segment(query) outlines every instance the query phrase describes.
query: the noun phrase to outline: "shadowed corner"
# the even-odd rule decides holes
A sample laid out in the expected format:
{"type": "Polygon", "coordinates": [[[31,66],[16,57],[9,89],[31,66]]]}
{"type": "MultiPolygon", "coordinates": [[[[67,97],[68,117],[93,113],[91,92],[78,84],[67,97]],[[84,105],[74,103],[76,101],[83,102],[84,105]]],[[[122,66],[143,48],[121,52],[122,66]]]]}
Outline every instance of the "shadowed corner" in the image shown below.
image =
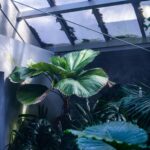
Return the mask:
{"type": "Polygon", "coordinates": [[[4,90],[4,72],[0,72],[0,116],[1,114],[0,119],[0,150],[3,146],[4,148],[5,142],[5,133],[4,135],[5,129],[5,105],[4,90]]]}

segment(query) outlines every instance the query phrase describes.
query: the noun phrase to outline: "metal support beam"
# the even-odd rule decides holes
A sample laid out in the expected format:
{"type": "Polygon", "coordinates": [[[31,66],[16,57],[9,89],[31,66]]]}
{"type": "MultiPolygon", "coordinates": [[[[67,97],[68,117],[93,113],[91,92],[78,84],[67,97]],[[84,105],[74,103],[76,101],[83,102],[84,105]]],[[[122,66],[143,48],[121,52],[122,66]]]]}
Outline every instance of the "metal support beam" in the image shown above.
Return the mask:
{"type": "MultiPolygon", "coordinates": [[[[57,19],[56,20],[60,23],[61,27],[61,31],[62,29],[65,33],[71,44],[74,45],[75,44],[75,40],[77,39],[74,33],[74,29],[72,27],[68,26],[67,22],[64,20],[62,15],[60,14],[58,14],[56,15],[57,19]],[[61,18],[63,19],[58,19],[61,18]]],[[[55,0],[47,0],[51,7],[55,7],[56,5],[55,4],[55,0]]]]}
{"type": "MultiPolygon", "coordinates": [[[[41,11],[46,12],[50,14],[58,14],[71,12],[84,10],[96,8],[103,7],[111,6],[115,5],[126,4],[130,2],[126,0],[111,0],[111,2],[104,0],[93,0],[91,1],[79,2],[71,4],[64,5],[51,7],[50,9],[50,7],[41,9],[41,11]]],[[[37,17],[43,16],[47,16],[49,14],[44,14],[41,12],[35,11],[37,10],[31,10],[33,11],[29,11],[20,13],[19,19],[20,18],[25,19],[37,17]]]]}
{"type": "MultiPolygon", "coordinates": [[[[103,20],[103,16],[102,15],[99,11],[98,9],[92,9],[92,11],[98,23],[100,30],[101,28],[102,33],[108,34],[108,31],[103,20]]],[[[107,35],[103,35],[105,40],[108,41],[110,40],[110,37],[106,36],[107,35]]]]}
{"type": "Polygon", "coordinates": [[[146,34],[144,30],[144,17],[142,11],[142,9],[140,7],[140,0],[135,0],[137,1],[133,0],[130,0],[134,9],[137,19],[140,29],[141,33],[143,38],[146,38],[146,34]]]}
{"type": "MultiPolygon", "coordinates": [[[[57,53],[60,53],[73,51],[85,49],[92,49],[99,50],[103,52],[115,51],[132,50],[139,49],[133,46],[123,43],[116,40],[111,40],[107,42],[105,42],[95,41],[87,43],[82,43],[74,45],[76,46],[67,45],[69,46],[64,46],[60,45],[54,46],[48,49],[51,51],[51,50],[57,53]]],[[[132,43],[143,47],[144,48],[150,48],[150,38],[144,39],[140,38],[134,39],[136,38],[125,38],[124,40],[128,41],[132,43]]]]}
{"type": "Polygon", "coordinates": [[[47,1],[51,7],[54,7],[55,5],[55,0],[47,0],[47,1]]]}
{"type": "MultiPolygon", "coordinates": [[[[111,0],[111,3],[109,0],[105,1],[107,0],[93,0],[91,1],[79,2],[71,4],[64,5],[52,7],[52,8],[49,7],[41,9],[40,10],[44,12],[48,12],[46,13],[44,15],[44,13],[34,10],[20,13],[19,18],[20,19],[25,19],[38,17],[45,16],[49,15],[47,13],[52,14],[58,14],[71,12],[84,10],[96,8],[112,6],[124,4],[129,4],[130,2],[130,0],[111,0]]],[[[142,1],[150,1],[148,0],[139,0],[142,1]]]]}

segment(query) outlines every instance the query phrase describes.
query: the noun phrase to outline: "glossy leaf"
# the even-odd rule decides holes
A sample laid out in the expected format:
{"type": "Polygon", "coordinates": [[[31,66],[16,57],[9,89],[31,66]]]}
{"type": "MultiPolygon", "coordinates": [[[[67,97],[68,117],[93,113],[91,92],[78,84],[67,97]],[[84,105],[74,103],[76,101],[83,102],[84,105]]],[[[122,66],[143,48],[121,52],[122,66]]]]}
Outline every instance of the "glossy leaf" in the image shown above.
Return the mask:
{"type": "Polygon", "coordinates": [[[94,69],[92,69],[84,72],[80,74],[74,78],[68,78],[60,80],[56,85],[55,88],[61,91],[63,94],[68,96],[75,95],[77,96],[86,98],[92,96],[96,94],[107,84],[108,80],[108,78],[106,74],[102,69],[98,68],[94,69]]]}
{"type": "Polygon", "coordinates": [[[83,137],[77,139],[77,144],[80,150],[116,150],[116,149],[102,141],[98,140],[91,139],[87,138],[81,138],[83,137]]]}
{"type": "Polygon", "coordinates": [[[102,124],[89,127],[85,128],[86,129],[82,131],[70,130],[66,131],[69,132],[70,132],[80,138],[82,137],[90,139],[94,139],[99,141],[103,141],[112,145],[114,145],[117,147],[125,146],[128,147],[138,147],[142,146],[147,142],[148,138],[147,132],[137,126],[130,123],[124,122],[114,121],[116,122],[111,122],[102,124]]]}
{"type": "Polygon", "coordinates": [[[67,64],[67,63],[64,57],[57,56],[53,56],[50,60],[50,61],[53,65],[58,66],[66,70],[68,70],[68,68],[66,67],[68,67],[67,64]]]}
{"type": "Polygon", "coordinates": [[[88,135],[98,138],[109,139],[111,142],[111,140],[115,140],[119,142],[122,142],[130,144],[141,144],[147,141],[148,139],[148,137],[146,133],[143,129],[141,129],[137,126],[130,123],[118,121],[119,122],[113,122],[105,123],[101,125],[91,126],[93,127],[87,127],[83,132],[87,134],[88,135]],[[136,134],[136,138],[135,136],[136,134]]]}
{"type": "Polygon", "coordinates": [[[36,70],[25,67],[15,67],[15,68],[11,74],[10,74],[9,78],[11,81],[12,82],[16,83],[20,83],[26,80],[26,79],[40,74],[42,72],[36,71],[36,70]]]}
{"type": "Polygon", "coordinates": [[[95,58],[99,53],[99,52],[91,50],[83,50],[81,51],[73,52],[63,55],[65,56],[59,57],[61,56],[56,56],[52,57],[50,61],[52,62],[50,63],[56,66],[60,66],[59,67],[64,69],[65,71],[66,69],[66,77],[67,75],[67,74],[71,74],[75,75],[74,74],[79,72],[87,65],[95,59],[95,58]]]}
{"type": "Polygon", "coordinates": [[[18,101],[22,103],[23,104],[27,105],[39,103],[41,101],[45,99],[45,98],[48,94],[49,93],[48,88],[42,85],[34,84],[26,84],[28,85],[23,85],[18,89],[17,93],[17,97],[18,101]]]}
{"type": "Polygon", "coordinates": [[[72,71],[77,71],[81,70],[80,71],[86,66],[94,60],[95,58],[99,53],[98,51],[94,51],[89,49],[85,49],[85,50],[75,52],[69,53],[65,55],[64,56],[65,59],[67,63],[68,67],[69,70],[72,71]]]}
{"type": "Polygon", "coordinates": [[[34,70],[50,73],[48,74],[52,76],[51,77],[55,74],[61,74],[59,75],[67,73],[65,69],[64,71],[64,67],[63,69],[62,67],[51,64],[49,64],[44,62],[40,62],[35,64],[34,64],[29,67],[32,69],[36,69],[34,70]]]}

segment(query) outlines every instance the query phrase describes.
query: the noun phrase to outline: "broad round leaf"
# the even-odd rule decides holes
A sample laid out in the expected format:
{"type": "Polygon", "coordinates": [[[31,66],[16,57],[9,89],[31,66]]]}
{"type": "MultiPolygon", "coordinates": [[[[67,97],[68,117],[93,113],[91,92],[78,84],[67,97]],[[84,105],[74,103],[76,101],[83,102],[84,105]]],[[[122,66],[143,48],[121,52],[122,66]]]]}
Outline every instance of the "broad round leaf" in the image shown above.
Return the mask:
{"type": "Polygon", "coordinates": [[[94,95],[98,93],[107,83],[108,82],[108,78],[105,72],[101,69],[99,68],[95,68],[97,69],[93,69],[86,71],[85,71],[74,78],[68,78],[60,80],[56,85],[55,88],[61,91],[63,94],[68,96],[75,95],[77,96],[86,98],[94,95]]]}
{"type": "Polygon", "coordinates": [[[36,70],[24,67],[15,67],[15,68],[11,74],[10,74],[9,78],[11,81],[12,82],[16,83],[20,83],[26,80],[26,79],[40,74],[41,72],[36,71],[36,70]]]}
{"type": "Polygon", "coordinates": [[[65,55],[61,57],[59,56],[53,56],[50,61],[52,65],[53,64],[55,66],[62,68],[64,72],[62,76],[62,72],[57,71],[57,72],[54,73],[59,73],[63,78],[67,77],[71,77],[75,76],[87,65],[95,59],[95,57],[100,53],[92,50],[81,50],[83,51],[72,52],[65,55]]]}
{"type": "MultiPolygon", "coordinates": [[[[127,150],[134,150],[132,149],[140,150],[142,146],[143,147],[146,148],[146,142],[148,141],[148,137],[147,132],[137,126],[130,123],[124,122],[114,121],[116,122],[110,122],[102,124],[89,127],[85,128],[86,129],[82,131],[72,130],[68,130],[64,132],[69,133],[71,133],[79,138],[77,138],[77,143],[79,146],[81,150],[83,150],[89,147],[93,148],[95,150],[96,146],[101,146],[98,144],[106,143],[116,148],[116,149],[127,150]]],[[[108,149],[107,148],[107,145],[103,145],[104,146],[103,149],[108,149]]]]}
{"type": "Polygon", "coordinates": [[[17,92],[17,97],[18,101],[25,105],[35,104],[41,102],[48,94],[48,88],[42,85],[34,84],[26,84],[28,85],[24,85],[20,86],[20,87],[17,92]]]}
{"type": "Polygon", "coordinates": [[[74,52],[69,53],[65,55],[64,56],[65,59],[68,66],[68,69],[71,71],[77,71],[81,70],[87,65],[92,62],[99,53],[98,51],[94,51],[89,49],[85,49],[85,50],[74,52]]]}
{"type": "Polygon", "coordinates": [[[35,64],[30,65],[30,68],[34,69],[38,71],[47,72],[51,75],[51,77],[55,74],[61,74],[59,75],[67,74],[67,71],[63,68],[61,66],[57,66],[53,64],[49,64],[44,62],[40,62],[35,64]]]}
{"type": "Polygon", "coordinates": [[[81,138],[83,137],[77,139],[77,144],[80,150],[116,150],[116,149],[102,141],[98,140],[91,139],[87,138],[81,138]]]}
{"type": "Polygon", "coordinates": [[[139,145],[147,142],[148,138],[146,131],[145,131],[137,126],[130,123],[124,122],[114,121],[116,122],[103,123],[105,124],[99,125],[88,127],[83,131],[84,134],[88,136],[94,137],[98,139],[103,139],[111,141],[116,141],[120,143],[125,143],[134,145],[138,144],[139,145]]]}
{"type": "Polygon", "coordinates": [[[57,56],[53,56],[50,60],[50,61],[53,65],[58,66],[66,70],[68,70],[68,68],[66,67],[68,67],[67,64],[67,63],[64,57],[57,56]]]}

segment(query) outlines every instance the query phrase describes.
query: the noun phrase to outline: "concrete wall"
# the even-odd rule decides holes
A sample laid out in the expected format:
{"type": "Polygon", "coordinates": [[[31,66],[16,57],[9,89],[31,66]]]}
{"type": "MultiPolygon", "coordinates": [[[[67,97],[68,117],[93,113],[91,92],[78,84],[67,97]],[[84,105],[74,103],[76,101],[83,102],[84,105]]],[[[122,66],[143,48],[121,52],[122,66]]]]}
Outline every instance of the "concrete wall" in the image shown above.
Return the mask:
{"type": "MultiPolygon", "coordinates": [[[[28,43],[38,46],[40,46],[39,43],[34,36],[28,27],[25,21],[23,20],[19,22],[16,20],[18,19],[16,19],[19,12],[18,11],[14,5],[11,1],[12,0],[0,0],[0,3],[2,7],[2,9],[8,17],[12,23],[18,31],[21,36],[26,43],[28,43]]],[[[2,13],[1,11],[0,14],[0,34],[10,37],[14,38],[21,41],[22,42],[23,42],[20,38],[16,33],[10,24],[6,19],[2,13]]]]}
{"type": "MultiPolygon", "coordinates": [[[[21,104],[16,100],[16,95],[17,85],[10,83],[10,82],[8,78],[9,74],[11,73],[15,66],[26,66],[27,63],[32,60],[33,61],[37,62],[42,61],[49,62],[50,57],[54,54],[53,53],[35,46],[40,46],[39,43],[34,36],[28,27],[25,21],[23,19],[22,21],[18,23],[16,19],[18,12],[17,10],[11,1],[12,0],[0,0],[0,4],[2,5],[2,9],[17,29],[19,33],[25,42],[25,43],[21,40],[12,27],[3,15],[1,11],[0,14],[0,71],[5,73],[1,75],[0,76],[0,93],[4,92],[5,90],[5,100],[1,94],[0,101],[0,116],[1,114],[0,121],[0,150],[3,150],[6,145],[8,144],[8,140],[10,135],[10,130],[15,127],[15,122],[19,114],[23,112],[23,108],[21,104]],[[3,81],[1,77],[4,75],[4,79],[3,81]],[[26,43],[29,43],[33,45],[25,44],[26,43]]],[[[57,97],[57,95],[53,93],[48,96],[48,98],[42,103],[49,108],[50,111],[48,113],[49,118],[56,115],[61,113],[62,109],[62,101],[58,95],[57,97]],[[57,104],[59,103],[60,105],[57,104]]],[[[50,86],[50,83],[42,77],[37,78],[31,82],[38,83],[42,84],[41,83],[45,85],[50,86]]],[[[33,113],[37,112],[37,105],[33,106],[32,107],[31,105],[32,109],[28,108],[29,112],[33,113]]]]}
{"type": "MultiPolygon", "coordinates": [[[[5,119],[4,117],[2,122],[0,119],[0,134],[2,132],[1,131],[5,131],[5,134],[1,137],[0,138],[5,138],[5,144],[1,145],[0,146],[0,150],[1,150],[4,145],[8,144],[8,139],[10,131],[15,124],[13,123],[17,120],[18,114],[22,113],[22,106],[16,99],[16,93],[17,85],[10,83],[9,79],[7,78],[14,68],[16,66],[26,66],[27,63],[32,60],[33,61],[37,62],[42,61],[49,62],[50,57],[54,54],[53,53],[35,46],[27,44],[24,44],[16,40],[14,40],[5,36],[0,35],[0,71],[4,72],[5,84],[5,100],[4,104],[0,99],[0,108],[4,108],[2,113],[1,111],[0,113],[1,117],[0,118],[5,116],[5,119]],[[5,126],[3,126],[3,123],[5,123],[5,126]]],[[[56,95],[52,94],[48,95],[50,96],[42,103],[48,107],[50,111],[49,114],[50,117],[59,113],[61,113],[62,109],[61,110],[62,105],[57,105],[62,103],[62,100],[56,95]]],[[[46,80],[43,79],[43,77],[41,77],[36,79],[32,82],[40,83],[41,85],[41,83],[45,85],[50,86],[50,83],[46,80]]],[[[30,111],[33,112],[37,111],[37,105],[31,108],[35,111],[30,111]]],[[[1,89],[2,87],[2,83],[0,87],[1,89]]]]}

